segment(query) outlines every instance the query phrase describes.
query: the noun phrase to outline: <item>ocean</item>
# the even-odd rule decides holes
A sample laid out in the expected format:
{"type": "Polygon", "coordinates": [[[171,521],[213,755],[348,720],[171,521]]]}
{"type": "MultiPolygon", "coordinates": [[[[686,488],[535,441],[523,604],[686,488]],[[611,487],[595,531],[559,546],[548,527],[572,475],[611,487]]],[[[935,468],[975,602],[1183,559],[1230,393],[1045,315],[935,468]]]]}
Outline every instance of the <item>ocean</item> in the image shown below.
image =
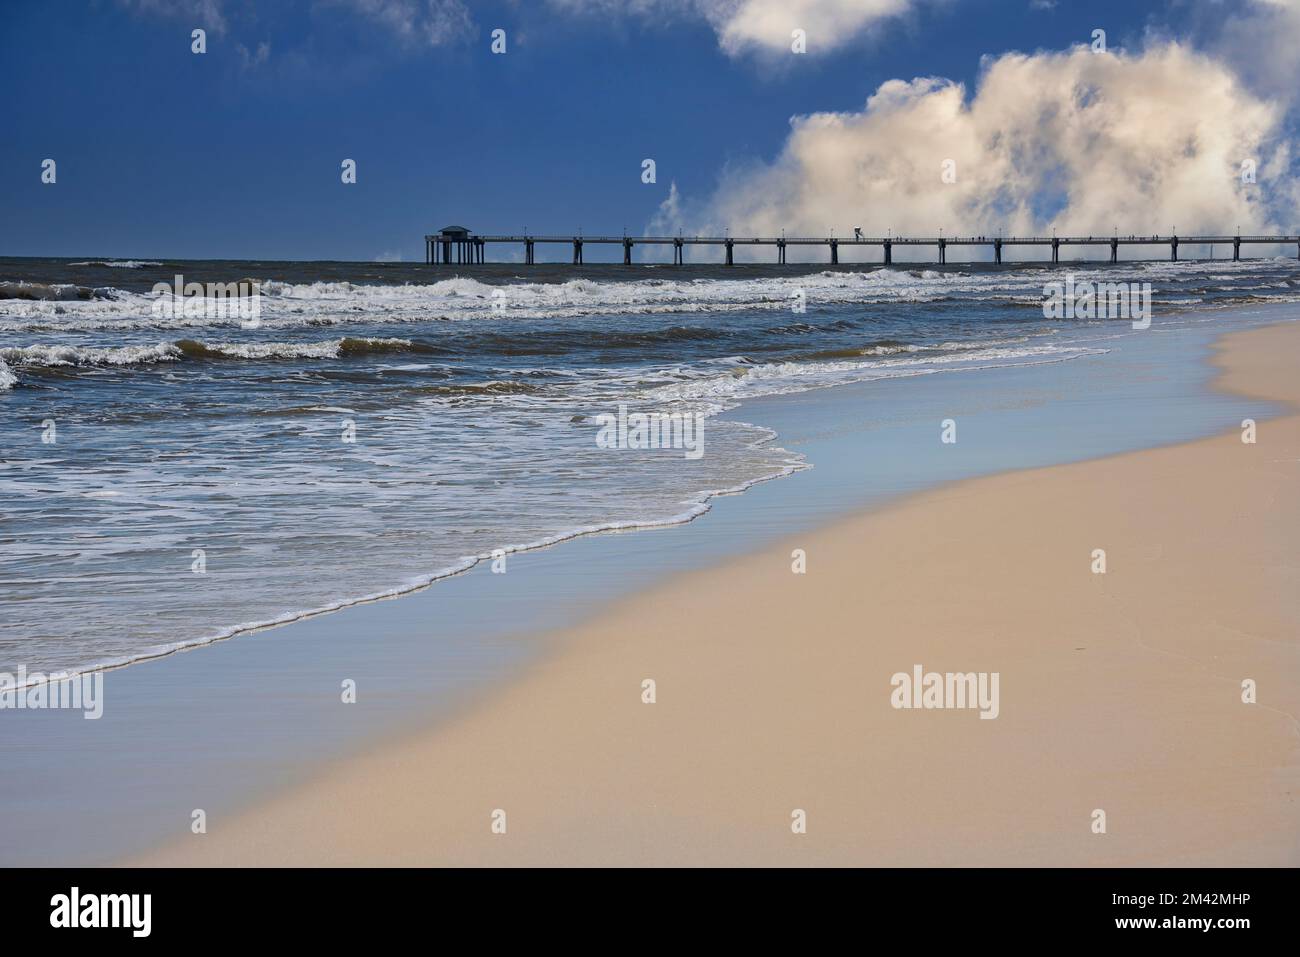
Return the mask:
{"type": "Polygon", "coordinates": [[[712,497],[817,465],[781,447],[781,435],[730,415],[743,400],[892,377],[939,376],[1023,365],[1091,361],[1143,333],[1126,319],[1044,318],[1044,286],[1063,279],[1151,284],[1153,328],[1232,316],[1235,306],[1300,299],[1300,263],[1290,259],[1104,265],[792,266],[431,266],[406,264],[0,259],[0,672],[55,672],[129,663],[262,627],[425,586],[484,561],[509,561],[510,553],[594,532],[685,522],[705,512],[712,497]],[[609,448],[597,443],[601,423],[621,411],[702,417],[702,455],[675,448],[609,448]],[[258,318],[160,313],[153,286],[181,275],[186,282],[256,282],[258,318]]]}

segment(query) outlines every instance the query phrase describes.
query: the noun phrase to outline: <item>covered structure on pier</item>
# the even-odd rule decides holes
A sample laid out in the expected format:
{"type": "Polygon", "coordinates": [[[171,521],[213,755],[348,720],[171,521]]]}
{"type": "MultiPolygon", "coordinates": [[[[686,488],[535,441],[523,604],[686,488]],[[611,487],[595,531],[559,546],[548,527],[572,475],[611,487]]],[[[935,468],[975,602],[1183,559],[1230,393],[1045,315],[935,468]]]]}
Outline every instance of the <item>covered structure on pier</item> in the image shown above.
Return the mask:
{"type": "Polygon", "coordinates": [[[473,235],[467,227],[455,225],[441,227],[438,233],[426,236],[426,260],[429,264],[440,262],[445,264],[460,263],[483,263],[484,243],[473,235]]]}

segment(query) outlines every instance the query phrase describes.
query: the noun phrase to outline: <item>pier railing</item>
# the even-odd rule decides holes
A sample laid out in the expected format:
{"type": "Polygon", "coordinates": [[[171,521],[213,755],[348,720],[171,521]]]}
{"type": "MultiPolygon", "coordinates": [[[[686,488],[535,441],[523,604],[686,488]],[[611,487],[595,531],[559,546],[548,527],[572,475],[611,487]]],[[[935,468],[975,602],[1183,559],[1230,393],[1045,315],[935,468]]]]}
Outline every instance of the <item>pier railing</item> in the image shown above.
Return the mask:
{"type": "Polygon", "coordinates": [[[917,237],[894,236],[812,237],[779,236],[765,237],[711,236],[628,236],[448,234],[426,234],[426,263],[485,263],[488,245],[523,245],[525,264],[535,264],[535,247],[539,244],[558,244],[572,246],[572,264],[582,264],[586,245],[621,245],[624,264],[631,265],[633,249],[638,246],[670,246],[674,252],[674,264],[684,264],[686,246],[711,246],[723,248],[725,265],[733,265],[735,246],[774,246],[777,263],[785,264],[787,246],[826,246],[830,264],[838,264],[840,247],[880,246],[883,264],[892,264],[894,246],[937,248],[937,263],[946,263],[948,246],[974,246],[991,248],[995,263],[1002,263],[1004,246],[1036,246],[1050,248],[1052,263],[1059,263],[1062,246],[1109,246],[1111,264],[1118,262],[1118,250],[1125,246],[1168,246],[1170,261],[1178,261],[1180,246],[1231,245],[1233,260],[1240,260],[1242,245],[1295,245],[1300,259],[1300,235],[1206,235],[1014,236],[951,236],[917,237]]]}

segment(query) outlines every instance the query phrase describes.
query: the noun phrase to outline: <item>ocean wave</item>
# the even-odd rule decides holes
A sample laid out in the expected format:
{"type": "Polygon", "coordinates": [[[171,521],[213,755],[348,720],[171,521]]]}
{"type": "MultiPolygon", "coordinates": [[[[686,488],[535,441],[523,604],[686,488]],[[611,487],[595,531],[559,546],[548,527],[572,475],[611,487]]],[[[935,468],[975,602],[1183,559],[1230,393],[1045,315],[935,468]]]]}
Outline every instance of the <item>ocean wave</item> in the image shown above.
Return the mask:
{"type": "Polygon", "coordinates": [[[67,345],[40,345],[0,348],[0,358],[11,365],[21,368],[53,368],[87,366],[126,366],[178,360],[182,357],[181,350],[173,343],[160,343],[152,346],[138,345],[110,347],[91,347],[67,345]]]}
{"type": "Polygon", "coordinates": [[[159,267],[164,264],[159,261],[150,261],[130,260],[120,261],[98,260],[90,260],[67,263],[73,267],[96,267],[138,269],[152,267],[159,267]]]}
{"type": "MultiPolygon", "coordinates": [[[[605,520],[570,526],[531,540],[501,545],[490,550],[470,554],[428,572],[409,576],[387,588],[345,594],[306,608],[218,627],[195,637],[153,644],[132,653],[97,658],[57,669],[61,675],[74,676],[86,673],[120,668],[290,623],[327,614],[350,607],[394,598],[423,590],[442,580],[462,574],[485,561],[493,560],[504,554],[518,554],[552,546],[581,537],[609,532],[661,528],[687,524],[709,512],[717,497],[741,493],[756,485],[787,476],[812,467],[801,453],[792,452],[775,445],[776,431],[766,427],[736,420],[732,424],[754,434],[747,444],[749,451],[769,450],[776,459],[757,475],[694,492],[674,510],[666,514],[639,517],[628,520],[605,520]]],[[[22,687],[38,683],[30,676],[22,687]]],[[[338,408],[327,411],[348,412],[352,410],[338,408]]],[[[46,666],[45,673],[57,670],[46,666]]]]}
{"type": "Polygon", "coordinates": [[[792,360],[821,361],[858,358],[868,356],[881,356],[920,351],[926,347],[897,340],[880,340],[862,346],[827,350],[823,350],[793,355],[792,360]]]}
{"type": "Polygon", "coordinates": [[[0,300],[51,301],[70,302],[113,298],[112,289],[100,287],[86,287],[73,284],[61,283],[51,284],[20,281],[0,281],[0,300]]]}
{"type": "Polygon", "coordinates": [[[0,389],[11,389],[18,381],[16,370],[28,370],[144,366],[163,362],[231,360],[236,361],[355,358],[368,355],[412,353],[434,353],[443,351],[426,344],[395,338],[342,337],[318,342],[292,342],[208,343],[187,339],[150,345],[132,345],[105,347],[51,344],[0,348],[0,389]]]}
{"type": "Polygon", "coordinates": [[[868,358],[860,355],[819,362],[783,361],[735,367],[724,374],[707,375],[650,389],[649,397],[657,401],[714,402],[713,412],[725,410],[737,402],[761,396],[797,393],[824,387],[898,376],[924,375],[942,371],[971,370],[1061,361],[1105,354],[1108,349],[1085,346],[1055,345],[1014,345],[1024,340],[1001,340],[1005,344],[979,343],[947,343],[934,349],[936,354],[897,354],[868,358]]]}
{"type": "Polygon", "coordinates": [[[1300,302],[1300,295],[1268,295],[1249,294],[1245,295],[1234,295],[1226,296],[1217,300],[1215,305],[1219,307],[1227,307],[1235,305],[1248,305],[1272,303],[1291,303],[1300,302]]]}
{"type": "Polygon", "coordinates": [[[348,358],[370,355],[416,353],[435,353],[441,351],[431,346],[406,339],[396,338],[343,337],[332,340],[302,343],[284,342],[218,343],[209,344],[189,339],[179,340],[175,345],[186,358],[211,360],[304,359],[325,359],[348,358]]]}
{"type": "MultiPolygon", "coordinates": [[[[1031,304],[1042,299],[1043,270],[971,273],[885,267],[851,272],[829,272],[760,278],[649,279],[609,281],[576,278],[561,282],[512,281],[492,284],[461,275],[422,284],[386,285],[331,281],[293,283],[259,279],[261,324],[267,328],[294,328],[371,322],[385,324],[469,320],[565,319],[603,315],[711,314],[747,310],[787,310],[796,300],[811,310],[831,306],[861,304],[932,303],[957,298],[1003,299],[1031,304]]],[[[102,300],[97,294],[88,301],[21,301],[14,295],[0,305],[0,331],[29,331],[36,328],[73,331],[106,329],[133,330],[230,327],[239,323],[235,318],[153,314],[154,297],[147,293],[109,290],[102,300]]],[[[1115,273],[1081,268],[1070,273],[1078,279],[1116,277],[1115,273]]],[[[654,334],[667,337],[707,335],[699,331],[678,329],[654,334]]],[[[86,299],[82,294],[63,298],[86,299]]]]}
{"type": "Polygon", "coordinates": [[[532,395],[544,392],[544,387],[526,382],[497,380],[483,383],[457,384],[445,384],[414,387],[411,391],[415,393],[454,398],[459,397],[469,398],[487,396],[532,395]]]}
{"type": "MultiPolygon", "coordinates": [[[[790,357],[791,361],[831,361],[921,353],[948,353],[969,350],[986,350],[994,347],[1018,344],[1027,341],[1027,336],[1010,338],[986,339],[967,341],[947,341],[930,344],[917,344],[888,339],[875,341],[860,347],[856,347],[797,354],[790,357]]],[[[937,361],[935,358],[921,361],[937,361]]]]}

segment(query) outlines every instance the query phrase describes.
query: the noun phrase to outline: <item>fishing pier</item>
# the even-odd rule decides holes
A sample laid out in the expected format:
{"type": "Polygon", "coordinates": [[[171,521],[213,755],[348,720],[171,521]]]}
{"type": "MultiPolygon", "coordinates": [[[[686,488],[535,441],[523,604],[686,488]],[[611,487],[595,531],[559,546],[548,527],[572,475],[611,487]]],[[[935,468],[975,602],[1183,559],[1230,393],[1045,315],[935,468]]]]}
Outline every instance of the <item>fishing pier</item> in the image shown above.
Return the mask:
{"type": "Polygon", "coordinates": [[[824,247],[830,264],[840,263],[840,249],[846,247],[879,247],[881,264],[892,265],[895,248],[923,247],[937,250],[937,263],[945,264],[950,247],[981,247],[991,251],[993,262],[1002,264],[1007,247],[1036,247],[1050,251],[1050,262],[1059,264],[1062,247],[1108,247],[1110,263],[1118,263],[1120,247],[1146,246],[1165,247],[1170,261],[1179,261],[1180,250],[1189,247],[1231,246],[1233,261],[1241,260],[1243,245],[1295,245],[1300,259],[1300,235],[1173,235],[1048,236],[1006,237],[1001,236],[869,237],[856,230],[851,238],[823,237],[648,236],[478,235],[463,227],[451,226],[426,236],[426,263],[451,265],[487,263],[487,245],[523,247],[524,265],[536,264],[536,246],[547,244],[571,247],[573,265],[584,264],[584,248],[590,245],[622,246],[622,264],[631,265],[635,246],[672,247],[674,266],[686,263],[686,247],[721,247],[726,265],[733,265],[736,246],[772,246],[774,263],[786,264],[788,247],[824,247]]]}

